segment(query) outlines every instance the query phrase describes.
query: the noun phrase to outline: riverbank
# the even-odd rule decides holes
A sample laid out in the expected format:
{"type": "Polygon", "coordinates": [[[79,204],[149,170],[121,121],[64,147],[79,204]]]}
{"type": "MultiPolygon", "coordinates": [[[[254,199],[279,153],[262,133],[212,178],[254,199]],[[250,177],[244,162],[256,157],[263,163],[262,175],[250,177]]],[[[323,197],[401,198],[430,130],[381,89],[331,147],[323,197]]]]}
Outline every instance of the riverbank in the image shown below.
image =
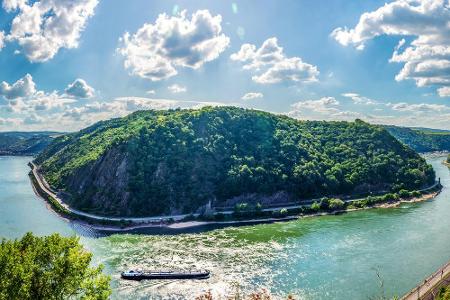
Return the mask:
{"type": "MultiPolygon", "coordinates": [[[[420,191],[404,191],[408,198],[400,197],[395,194],[388,193],[380,196],[372,196],[344,201],[337,199],[342,205],[333,209],[322,210],[323,203],[301,204],[287,207],[279,207],[262,209],[258,212],[247,212],[236,215],[236,211],[223,211],[214,213],[206,217],[199,214],[188,214],[172,216],[163,216],[143,218],[112,218],[93,215],[72,209],[66,204],[46,185],[45,180],[40,176],[37,166],[30,162],[31,172],[30,177],[33,188],[37,195],[44,199],[57,214],[66,219],[77,222],[83,225],[104,233],[127,232],[151,231],[155,233],[161,232],[171,234],[191,232],[204,228],[205,230],[231,226],[240,226],[289,221],[305,217],[311,217],[343,213],[362,209],[394,207],[406,202],[410,203],[424,201],[434,198],[440,191],[441,185],[437,183],[426,189],[420,191]],[[223,219],[227,220],[211,220],[211,218],[223,219]],[[314,205],[319,206],[317,210],[314,205]]],[[[326,201],[333,201],[332,198],[326,201]]]]}
{"type": "Polygon", "coordinates": [[[240,281],[242,293],[247,294],[266,286],[275,298],[282,298],[290,293],[302,299],[335,300],[360,299],[381,299],[381,291],[375,267],[384,282],[384,295],[386,299],[404,295],[449,260],[450,235],[441,234],[449,227],[450,199],[450,171],[442,162],[443,158],[429,160],[445,188],[435,199],[413,204],[405,203],[400,208],[380,209],[363,209],[337,216],[307,217],[297,221],[283,222],[253,226],[231,227],[215,230],[199,229],[200,233],[173,235],[120,233],[103,235],[73,222],[66,222],[51,209],[47,209],[48,204],[33,193],[28,176],[27,160],[23,158],[0,159],[0,207],[0,236],[7,238],[17,238],[29,231],[42,235],[58,232],[67,236],[77,234],[86,248],[94,253],[94,261],[105,264],[105,271],[113,277],[113,299],[168,298],[175,294],[185,298],[211,290],[224,297],[234,291],[232,282],[240,281]],[[166,269],[191,268],[211,270],[211,279],[193,284],[189,281],[156,284],[152,282],[131,283],[120,280],[119,272],[135,268],[145,269],[150,267],[166,269]]]}
{"type": "Polygon", "coordinates": [[[94,225],[87,223],[82,223],[98,231],[106,234],[117,233],[147,233],[176,234],[200,232],[202,228],[206,230],[213,229],[217,229],[227,227],[246,226],[262,224],[267,224],[279,222],[286,222],[296,220],[303,218],[321,217],[322,216],[343,214],[349,212],[372,209],[379,208],[392,208],[397,207],[404,203],[416,203],[431,200],[439,194],[441,190],[407,200],[400,200],[394,203],[385,203],[363,208],[354,208],[343,210],[338,210],[330,212],[319,212],[311,214],[301,214],[289,216],[281,218],[266,218],[242,220],[218,221],[185,221],[175,222],[171,224],[136,224],[129,226],[120,228],[112,226],[102,225],[94,225]],[[149,231],[145,229],[151,229],[149,231]]]}

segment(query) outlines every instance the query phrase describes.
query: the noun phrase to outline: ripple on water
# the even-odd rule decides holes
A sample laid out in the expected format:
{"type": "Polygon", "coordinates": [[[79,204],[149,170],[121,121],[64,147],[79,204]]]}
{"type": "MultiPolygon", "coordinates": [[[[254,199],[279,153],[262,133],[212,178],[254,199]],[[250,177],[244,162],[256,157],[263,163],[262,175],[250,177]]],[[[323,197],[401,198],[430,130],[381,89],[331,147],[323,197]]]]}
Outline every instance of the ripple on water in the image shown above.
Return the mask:
{"type": "Polygon", "coordinates": [[[192,298],[204,291],[211,290],[213,294],[223,296],[235,292],[239,281],[239,288],[248,291],[270,286],[274,274],[270,266],[272,261],[287,256],[284,252],[285,245],[276,240],[272,240],[265,234],[256,232],[253,227],[211,231],[207,233],[191,234],[171,236],[148,236],[123,234],[106,237],[95,243],[95,252],[101,252],[101,262],[108,266],[113,274],[113,284],[116,292],[114,298],[118,299],[142,297],[173,298],[192,298]],[[179,270],[200,269],[207,269],[211,271],[211,279],[198,281],[149,281],[133,282],[120,280],[120,270],[139,269],[175,269],[179,270]]]}

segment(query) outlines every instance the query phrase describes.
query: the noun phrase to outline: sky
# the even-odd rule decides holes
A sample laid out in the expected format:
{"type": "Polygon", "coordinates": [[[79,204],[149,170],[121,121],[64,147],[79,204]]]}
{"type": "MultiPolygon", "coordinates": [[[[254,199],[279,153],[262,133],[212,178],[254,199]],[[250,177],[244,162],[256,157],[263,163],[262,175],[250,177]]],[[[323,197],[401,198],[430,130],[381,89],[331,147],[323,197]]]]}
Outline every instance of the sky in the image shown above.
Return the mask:
{"type": "Polygon", "coordinates": [[[450,0],[398,0],[389,2],[375,0],[359,1],[337,0],[318,1],[302,0],[269,1],[259,0],[232,1],[64,0],[0,0],[0,131],[19,130],[23,131],[42,130],[75,131],[101,120],[122,116],[141,109],[195,108],[207,105],[232,105],[284,114],[300,119],[353,121],[357,118],[375,124],[390,124],[402,126],[450,129],[450,0]]]}

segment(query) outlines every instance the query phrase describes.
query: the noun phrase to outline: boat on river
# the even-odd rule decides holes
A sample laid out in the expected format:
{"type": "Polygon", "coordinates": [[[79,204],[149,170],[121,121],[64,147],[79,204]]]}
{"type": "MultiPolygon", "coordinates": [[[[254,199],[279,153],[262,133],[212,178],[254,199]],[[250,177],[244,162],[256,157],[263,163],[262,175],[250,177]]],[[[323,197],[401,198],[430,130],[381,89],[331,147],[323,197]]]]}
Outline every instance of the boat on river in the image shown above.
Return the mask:
{"type": "Polygon", "coordinates": [[[147,279],[151,280],[154,279],[162,280],[165,279],[208,279],[210,276],[210,272],[207,270],[183,271],[140,271],[131,270],[121,273],[121,278],[129,280],[138,280],[136,281],[147,279]]]}

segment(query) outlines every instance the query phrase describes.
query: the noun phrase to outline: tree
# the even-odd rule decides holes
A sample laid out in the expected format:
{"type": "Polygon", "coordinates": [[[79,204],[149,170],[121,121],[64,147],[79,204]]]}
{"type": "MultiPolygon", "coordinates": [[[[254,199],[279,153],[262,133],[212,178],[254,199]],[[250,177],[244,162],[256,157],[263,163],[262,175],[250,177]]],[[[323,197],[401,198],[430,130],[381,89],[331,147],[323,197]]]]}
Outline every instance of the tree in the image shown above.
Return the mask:
{"type": "Polygon", "coordinates": [[[321,208],[320,204],[316,202],[315,202],[311,205],[310,209],[311,207],[311,210],[316,212],[320,210],[321,208]]]}
{"type": "Polygon", "coordinates": [[[19,240],[2,240],[0,247],[0,299],[31,299],[35,300],[46,299],[84,299],[95,300],[108,299],[111,293],[111,289],[109,285],[110,278],[102,273],[102,266],[94,267],[90,266],[92,254],[84,250],[77,237],[63,237],[58,234],[54,234],[44,237],[36,237],[31,233],[27,233],[19,240]]]}
{"type": "Polygon", "coordinates": [[[331,211],[343,209],[345,205],[344,201],[340,200],[342,199],[336,199],[334,198],[329,200],[329,210],[333,210],[331,211]]]}

